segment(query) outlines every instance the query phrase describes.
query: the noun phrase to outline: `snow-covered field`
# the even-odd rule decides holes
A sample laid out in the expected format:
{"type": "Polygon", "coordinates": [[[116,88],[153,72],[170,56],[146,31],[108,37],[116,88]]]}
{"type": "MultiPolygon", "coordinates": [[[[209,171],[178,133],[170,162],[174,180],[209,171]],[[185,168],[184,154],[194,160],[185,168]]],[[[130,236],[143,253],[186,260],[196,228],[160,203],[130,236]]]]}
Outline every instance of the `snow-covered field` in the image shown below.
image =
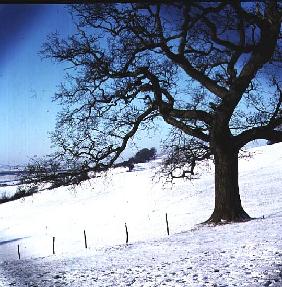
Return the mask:
{"type": "MultiPolygon", "coordinates": [[[[64,187],[49,191],[45,190],[24,199],[0,205],[0,286],[131,286],[282,286],[282,143],[252,149],[252,158],[240,159],[240,181],[241,197],[244,208],[251,216],[258,219],[243,223],[214,226],[198,225],[208,218],[213,209],[213,167],[204,166],[202,177],[192,182],[181,180],[172,185],[152,180],[158,162],[137,165],[135,172],[128,172],[122,168],[116,169],[106,176],[91,180],[75,188],[64,187]],[[127,224],[130,244],[126,245],[125,223],[127,224]],[[168,216],[170,235],[166,234],[166,212],[168,216]],[[52,254],[52,238],[55,237],[55,255],[52,254]],[[88,248],[85,248],[84,229],[86,233],[88,248]],[[21,257],[19,261],[17,250],[19,246],[21,257]]],[[[5,192],[5,187],[0,187],[0,193],[5,192]]]]}

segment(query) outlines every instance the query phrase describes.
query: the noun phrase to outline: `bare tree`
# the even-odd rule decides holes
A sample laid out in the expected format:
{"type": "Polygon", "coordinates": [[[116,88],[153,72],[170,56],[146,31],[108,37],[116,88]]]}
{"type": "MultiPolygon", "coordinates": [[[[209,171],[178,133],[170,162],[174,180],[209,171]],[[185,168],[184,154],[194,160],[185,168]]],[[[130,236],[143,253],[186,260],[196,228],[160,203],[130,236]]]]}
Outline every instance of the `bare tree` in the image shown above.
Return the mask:
{"type": "Polygon", "coordinates": [[[215,209],[208,222],[249,220],[249,216],[242,208],[238,184],[238,153],[243,146],[253,140],[262,139],[282,141],[282,131],[275,129],[282,123],[281,100],[281,80],[279,76],[281,62],[281,4],[276,1],[266,1],[248,2],[234,0],[215,2],[179,1],[169,4],[156,3],[118,4],[102,3],[73,5],[71,9],[76,21],[77,33],[67,39],[60,39],[59,35],[52,34],[43,48],[43,55],[68,64],[70,69],[69,81],[63,85],[54,98],[63,105],[63,110],[59,115],[53,141],[61,149],[61,154],[80,161],[88,171],[110,167],[119,157],[138,130],[151,128],[159,117],[173,128],[174,138],[170,146],[171,161],[167,160],[167,166],[172,168],[179,166],[184,168],[182,177],[192,173],[197,162],[213,156],[215,165],[215,209]]]}
{"type": "Polygon", "coordinates": [[[78,184],[82,181],[89,179],[88,172],[88,168],[84,166],[78,161],[74,161],[68,158],[64,155],[56,154],[51,155],[40,158],[35,157],[31,159],[28,165],[26,165],[24,170],[20,177],[20,181],[22,184],[34,186],[47,186],[51,189],[57,187],[65,185],[78,184]]]}

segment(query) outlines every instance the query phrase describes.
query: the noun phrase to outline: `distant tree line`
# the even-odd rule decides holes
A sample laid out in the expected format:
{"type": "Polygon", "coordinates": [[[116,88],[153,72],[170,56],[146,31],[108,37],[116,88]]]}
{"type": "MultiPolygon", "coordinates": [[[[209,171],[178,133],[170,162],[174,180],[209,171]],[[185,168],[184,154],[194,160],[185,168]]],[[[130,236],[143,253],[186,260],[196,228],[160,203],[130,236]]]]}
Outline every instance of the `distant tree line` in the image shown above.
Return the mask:
{"type": "Polygon", "coordinates": [[[128,167],[130,172],[131,171],[132,171],[134,167],[134,164],[147,162],[156,158],[157,151],[154,147],[150,148],[152,149],[144,148],[140,150],[132,157],[127,160],[122,162],[115,165],[115,167],[128,167]]]}
{"type": "Polygon", "coordinates": [[[70,165],[67,161],[63,161],[58,158],[49,158],[51,157],[40,158],[35,157],[31,161],[25,168],[20,178],[21,184],[24,184],[37,186],[44,183],[49,184],[49,190],[61,186],[67,186],[73,184],[77,184],[82,181],[89,179],[88,173],[83,168],[83,163],[77,161],[76,165],[70,165]]]}
{"type": "MultiPolygon", "coordinates": [[[[58,158],[56,159],[48,157],[42,158],[37,158],[35,157],[26,167],[21,176],[20,179],[21,184],[24,184],[37,186],[45,183],[49,185],[48,189],[52,189],[61,186],[65,186],[75,184],[77,184],[90,178],[87,170],[83,170],[83,162],[76,161],[78,162],[75,165],[71,164],[67,161],[63,161],[58,158]]],[[[144,148],[140,150],[132,157],[127,160],[117,164],[113,167],[128,167],[129,171],[132,171],[134,167],[134,164],[147,162],[155,158],[157,152],[154,147],[150,149],[144,148]]],[[[99,167],[93,175],[108,170],[99,167]]]]}
{"type": "Polygon", "coordinates": [[[25,187],[19,186],[15,194],[11,196],[9,196],[5,193],[3,193],[0,197],[0,204],[12,201],[26,197],[31,196],[39,191],[37,186],[31,186],[25,187]]]}

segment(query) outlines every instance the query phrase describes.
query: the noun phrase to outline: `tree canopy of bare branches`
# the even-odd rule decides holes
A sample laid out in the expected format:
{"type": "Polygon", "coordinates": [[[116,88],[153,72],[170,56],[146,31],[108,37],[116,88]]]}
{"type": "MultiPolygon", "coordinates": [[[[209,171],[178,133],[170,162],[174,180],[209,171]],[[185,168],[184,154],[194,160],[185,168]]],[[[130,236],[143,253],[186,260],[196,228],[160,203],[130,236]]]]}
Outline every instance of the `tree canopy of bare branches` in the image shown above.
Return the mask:
{"type": "Polygon", "coordinates": [[[250,216],[242,209],[238,184],[238,151],[251,140],[261,139],[282,141],[282,132],[276,128],[282,123],[282,113],[281,109],[282,93],[280,70],[281,66],[281,4],[277,1],[266,1],[248,2],[234,0],[215,2],[177,1],[168,4],[130,3],[115,4],[109,3],[82,4],[72,5],[71,10],[76,20],[77,33],[67,39],[61,39],[59,35],[53,34],[44,45],[42,52],[44,56],[70,64],[69,82],[63,84],[54,99],[61,103],[63,108],[59,115],[52,141],[59,147],[59,153],[81,163],[85,170],[103,169],[112,166],[138,131],[152,127],[157,119],[161,118],[172,127],[174,136],[170,144],[170,157],[166,163],[171,169],[171,176],[175,166],[186,166],[182,175],[193,174],[196,163],[213,155],[215,164],[215,208],[209,222],[248,220],[250,216]]]}

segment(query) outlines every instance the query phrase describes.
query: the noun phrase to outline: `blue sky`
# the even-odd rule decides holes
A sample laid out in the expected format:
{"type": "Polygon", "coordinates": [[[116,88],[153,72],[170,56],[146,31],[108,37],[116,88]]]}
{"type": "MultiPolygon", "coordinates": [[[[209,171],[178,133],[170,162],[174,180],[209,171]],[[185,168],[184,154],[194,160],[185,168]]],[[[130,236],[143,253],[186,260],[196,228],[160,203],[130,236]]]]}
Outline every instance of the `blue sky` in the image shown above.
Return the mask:
{"type": "Polygon", "coordinates": [[[27,162],[29,158],[35,155],[41,155],[50,152],[50,141],[48,136],[48,132],[54,129],[56,115],[58,107],[51,99],[64,76],[64,71],[62,65],[41,58],[39,51],[48,34],[56,31],[65,36],[72,32],[73,27],[71,19],[65,5],[2,5],[0,7],[0,88],[0,164],[14,164],[27,162]]]}
{"type": "MultiPolygon", "coordinates": [[[[43,59],[39,53],[49,33],[58,32],[63,38],[75,31],[71,17],[65,5],[47,4],[9,4],[0,4],[0,88],[0,164],[25,164],[35,155],[40,156],[51,152],[50,145],[49,132],[54,131],[56,115],[61,108],[51,100],[59,85],[64,79],[65,72],[62,65],[48,59],[43,59]]],[[[149,134],[142,132],[136,137],[138,145],[129,147],[124,157],[133,155],[138,148],[155,146],[159,150],[161,134],[153,132],[149,134]]]]}

